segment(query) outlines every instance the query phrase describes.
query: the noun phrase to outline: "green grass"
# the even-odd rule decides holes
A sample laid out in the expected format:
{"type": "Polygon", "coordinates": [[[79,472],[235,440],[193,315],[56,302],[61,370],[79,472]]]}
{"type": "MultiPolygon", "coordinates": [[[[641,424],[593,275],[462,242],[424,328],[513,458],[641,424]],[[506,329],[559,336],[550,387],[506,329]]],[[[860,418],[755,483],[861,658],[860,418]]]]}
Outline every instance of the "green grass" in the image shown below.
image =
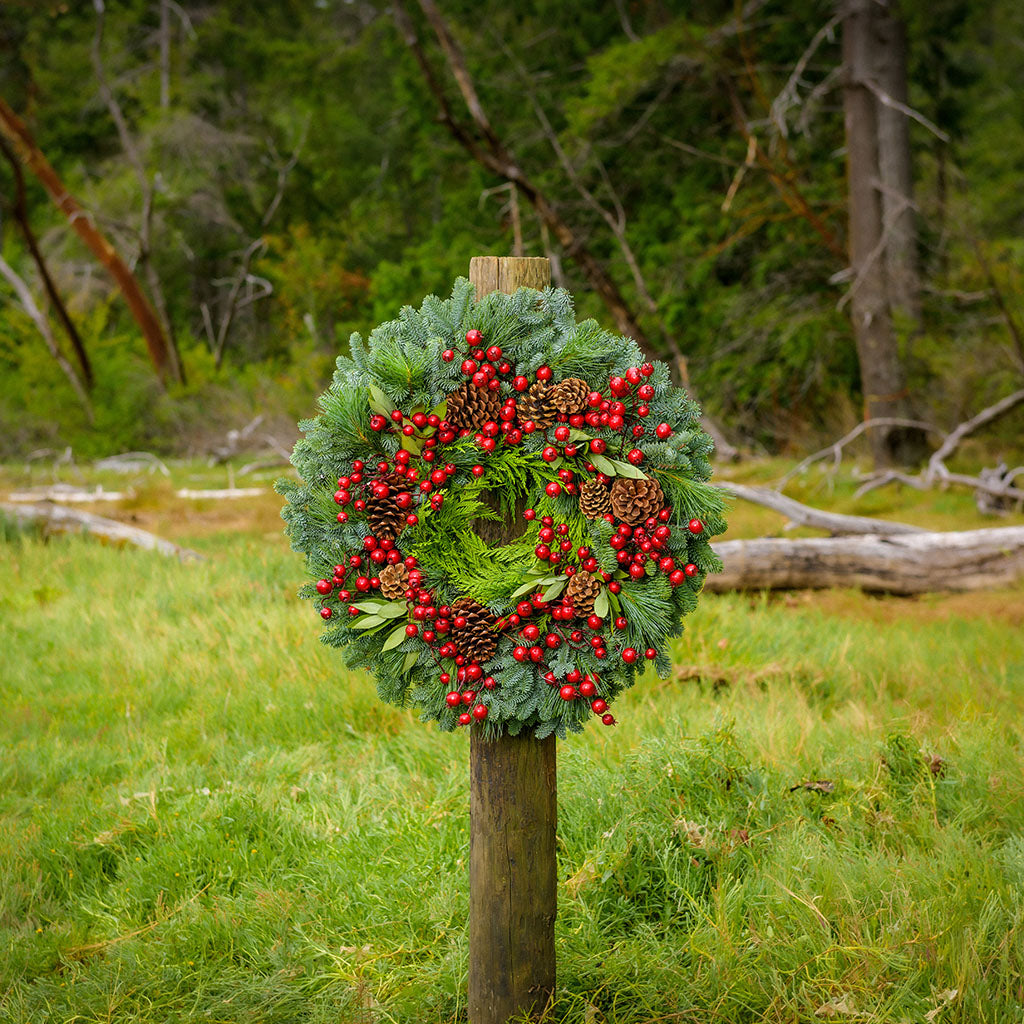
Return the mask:
{"type": "MultiPolygon", "coordinates": [[[[7,535],[0,552],[0,1022],[444,1022],[465,1020],[468,889],[468,736],[445,736],[376,700],[371,680],[341,670],[336,654],[317,643],[320,620],[293,596],[302,570],[263,510],[255,527],[228,534],[179,520],[175,537],[212,555],[192,565],[80,540],[7,535]]],[[[1020,1021],[1024,990],[1024,588],[985,595],[898,600],[847,593],[706,597],[675,652],[676,679],[643,681],[615,705],[620,726],[594,729],[559,746],[559,991],[550,1022],[924,1021],[932,1024],[1020,1021]]]]}

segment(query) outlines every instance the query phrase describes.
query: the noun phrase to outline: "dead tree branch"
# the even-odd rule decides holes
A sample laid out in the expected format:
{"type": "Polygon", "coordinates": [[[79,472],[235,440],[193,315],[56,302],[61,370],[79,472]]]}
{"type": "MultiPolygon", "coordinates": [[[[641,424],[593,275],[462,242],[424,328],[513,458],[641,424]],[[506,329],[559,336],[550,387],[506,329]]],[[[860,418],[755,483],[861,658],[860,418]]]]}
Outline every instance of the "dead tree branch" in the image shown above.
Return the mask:
{"type": "Polygon", "coordinates": [[[136,177],[141,199],[141,209],[137,234],[138,244],[136,272],[141,268],[144,275],[166,339],[172,374],[178,382],[185,382],[185,375],[169,316],[162,284],[152,260],[152,231],[155,191],[141,154],[125,118],[121,107],[107,79],[102,53],[105,22],[105,0],[92,0],[97,18],[90,54],[99,92],[114,123],[123,152],[136,177]]]}
{"type": "Polygon", "coordinates": [[[37,305],[27,284],[7,262],[0,255],[0,275],[10,284],[22,307],[38,331],[50,353],[69,382],[85,411],[89,423],[93,423],[93,411],[87,389],[61,350],[55,339],[48,319],[37,305]]]}

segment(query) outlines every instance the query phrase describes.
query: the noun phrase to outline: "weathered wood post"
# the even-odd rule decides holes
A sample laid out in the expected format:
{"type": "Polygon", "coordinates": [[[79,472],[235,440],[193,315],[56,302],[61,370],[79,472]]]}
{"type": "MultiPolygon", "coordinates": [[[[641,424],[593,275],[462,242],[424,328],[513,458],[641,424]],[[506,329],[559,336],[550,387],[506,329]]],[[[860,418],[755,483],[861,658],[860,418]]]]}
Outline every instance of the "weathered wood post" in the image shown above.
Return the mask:
{"type": "MultiPolygon", "coordinates": [[[[554,926],[556,913],[556,760],[554,736],[538,741],[531,734],[486,741],[473,730],[470,749],[470,946],[468,1005],[470,1024],[504,1024],[512,1015],[526,1011],[539,1015],[553,996],[555,980],[554,926]]],[[[469,275],[478,299],[495,290],[511,294],[520,287],[546,288],[550,283],[550,264],[546,258],[473,257],[469,275]]],[[[523,533],[520,521],[503,523],[494,543],[506,542],[523,533]]]]}

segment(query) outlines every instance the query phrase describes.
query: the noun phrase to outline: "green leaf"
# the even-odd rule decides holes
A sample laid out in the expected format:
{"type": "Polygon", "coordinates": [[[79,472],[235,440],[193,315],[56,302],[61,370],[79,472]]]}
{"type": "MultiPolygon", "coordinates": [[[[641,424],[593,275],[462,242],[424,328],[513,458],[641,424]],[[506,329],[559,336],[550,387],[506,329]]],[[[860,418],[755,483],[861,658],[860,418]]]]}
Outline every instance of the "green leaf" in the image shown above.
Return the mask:
{"type": "Polygon", "coordinates": [[[355,630],[365,630],[383,624],[386,620],[381,615],[372,614],[360,618],[350,627],[355,630]]]}
{"type": "Polygon", "coordinates": [[[432,410],[431,415],[437,415],[442,420],[446,419],[447,407],[447,400],[443,400],[432,410]]]}
{"type": "Polygon", "coordinates": [[[353,607],[357,607],[361,611],[373,614],[379,614],[383,606],[382,602],[372,601],[362,601],[364,602],[355,603],[353,607]]]}
{"type": "Polygon", "coordinates": [[[546,602],[551,600],[560,594],[567,584],[568,580],[564,577],[547,587],[542,596],[542,600],[546,602]]]}
{"type": "Polygon", "coordinates": [[[595,598],[594,605],[594,613],[600,617],[604,617],[608,614],[609,606],[608,591],[603,587],[595,598]]]}
{"type": "Polygon", "coordinates": [[[406,654],[403,663],[401,671],[403,675],[407,674],[415,665],[419,656],[419,651],[411,651],[406,654]]]}
{"type": "Polygon", "coordinates": [[[630,463],[619,460],[609,460],[615,468],[617,475],[624,477],[636,479],[645,479],[648,477],[638,467],[634,466],[630,463]]]}
{"type": "Polygon", "coordinates": [[[422,448],[422,440],[414,435],[408,436],[402,433],[401,442],[401,447],[413,454],[419,454],[422,448]]]}
{"type": "Polygon", "coordinates": [[[386,395],[386,394],[374,385],[369,385],[368,389],[370,394],[369,406],[375,412],[389,417],[396,407],[386,395]]]}
{"type": "Polygon", "coordinates": [[[391,618],[406,617],[408,609],[404,601],[394,601],[380,605],[374,611],[385,618],[391,618]]]}
{"type": "Polygon", "coordinates": [[[401,644],[406,637],[406,627],[403,623],[389,634],[382,647],[382,652],[392,650],[401,644]]]}
{"type": "Polygon", "coordinates": [[[622,614],[621,602],[618,595],[617,595],[608,590],[608,598],[612,609],[617,617],[622,614]]]}
{"type": "Polygon", "coordinates": [[[525,583],[512,593],[511,598],[516,598],[522,596],[536,588],[542,581],[536,577],[532,577],[525,583]]]}
{"type": "Polygon", "coordinates": [[[609,476],[613,476],[617,475],[615,467],[612,460],[600,455],[593,455],[591,460],[597,470],[609,476]]]}
{"type": "Polygon", "coordinates": [[[593,436],[585,431],[574,428],[570,430],[569,439],[571,441],[585,440],[589,441],[593,439],[593,436]]]}

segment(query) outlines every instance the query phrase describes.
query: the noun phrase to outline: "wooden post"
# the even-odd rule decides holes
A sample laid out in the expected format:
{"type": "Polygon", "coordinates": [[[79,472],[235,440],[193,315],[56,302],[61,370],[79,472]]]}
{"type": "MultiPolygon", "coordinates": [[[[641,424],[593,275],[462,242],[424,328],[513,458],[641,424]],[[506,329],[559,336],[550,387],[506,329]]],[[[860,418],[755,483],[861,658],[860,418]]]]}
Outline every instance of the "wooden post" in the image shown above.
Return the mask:
{"type": "MultiPolygon", "coordinates": [[[[470,946],[468,1002],[470,1024],[503,1024],[516,1013],[540,1015],[553,997],[555,980],[554,926],[557,902],[556,855],[556,761],[554,736],[538,741],[532,735],[485,740],[473,730],[470,748],[470,946]]],[[[550,264],[546,258],[477,257],[471,260],[470,275],[478,299],[495,290],[512,294],[518,287],[546,288],[550,283],[550,264]]],[[[503,539],[506,543],[523,532],[520,522],[505,522],[503,539]]]]}

